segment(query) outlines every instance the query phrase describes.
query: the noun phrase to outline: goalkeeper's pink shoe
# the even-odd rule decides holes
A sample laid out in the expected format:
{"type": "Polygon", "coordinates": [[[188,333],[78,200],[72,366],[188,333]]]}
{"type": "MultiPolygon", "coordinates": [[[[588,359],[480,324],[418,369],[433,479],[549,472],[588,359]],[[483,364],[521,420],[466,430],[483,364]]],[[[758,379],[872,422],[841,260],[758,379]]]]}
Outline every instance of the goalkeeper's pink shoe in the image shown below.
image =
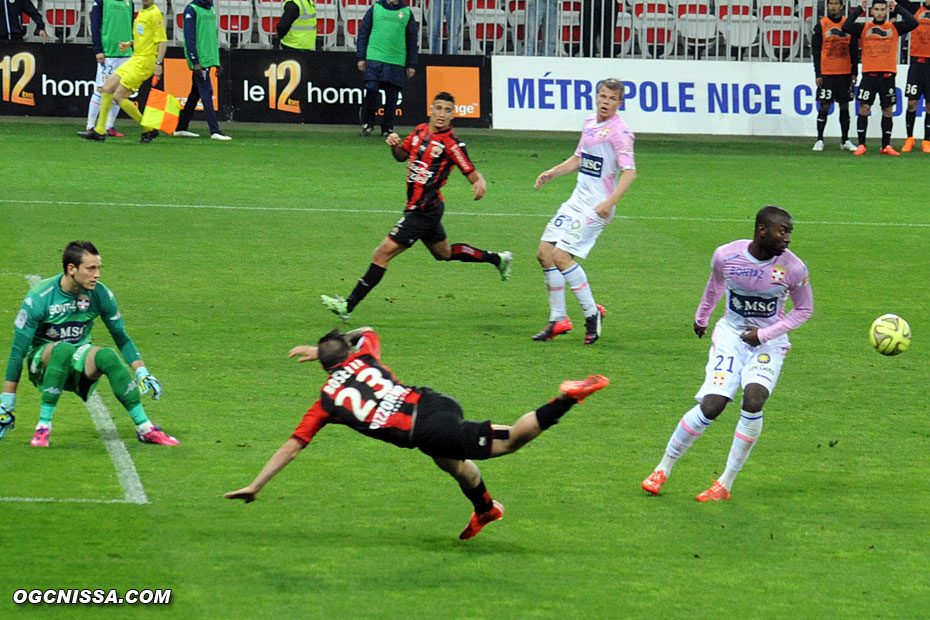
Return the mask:
{"type": "Polygon", "coordinates": [[[30,445],[34,447],[49,447],[50,427],[43,427],[36,430],[33,437],[30,442],[30,445]]]}
{"type": "Polygon", "coordinates": [[[644,480],[641,485],[645,491],[653,495],[658,495],[662,487],[667,480],[667,475],[665,471],[656,468],[649,477],[644,480]]]}
{"type": "Polygon", "coordinates": [[[181,444],[176,438],[165,433],[163,431],[160,427],[155,426],[152,430],[144,434],[137,432],[137,438],[139,442],[170,446],[177,446],[181,444]]]}
{"type": "Polygon", "coordinates": [[[579,381],[565,381],[559,386],[560,394],[576,400],[580,403],[588,396],[594,392],[606,387],[610,382],[608,378],[602,375],[590,375],[586,379],[579,381]]]}
{"type": "Polygon", "coordinates": [[[730,499],[730,492],[717,480],[713,480],[711,487],[696,496],[697,501],[702,502],[728,500],[730,499]]]}
{"type": "Polygon", "coordinates": [[[488,524],[494,521],[502,519],[505,509],[502,504],[495,500],[492,503],[492,508],[482,514],[473,513],[469,523],[459,536],[461,540],[469,539],[475,536],[488,524]]]}

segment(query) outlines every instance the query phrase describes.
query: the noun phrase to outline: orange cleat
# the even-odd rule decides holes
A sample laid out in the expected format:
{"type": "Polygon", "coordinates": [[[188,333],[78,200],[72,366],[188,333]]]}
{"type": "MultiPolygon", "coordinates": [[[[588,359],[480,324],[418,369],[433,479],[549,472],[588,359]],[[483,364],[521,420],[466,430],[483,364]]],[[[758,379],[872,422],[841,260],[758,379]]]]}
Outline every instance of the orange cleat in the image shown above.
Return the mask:
{"type": "Polygon", "coordinates": [[[860,144],[855,150],[853,153],[854,156],[860,156],[865,154],[866,152],[866,147],[864,144],[860,144]]]}
{"type": "Polygon", "coordinates": [[[488,524],[494,521],[502,519],[506,508],[495,499],[492,504],[492,508],[482,514],[473,513],[469,523],[459,536],[461,540],[469,539],[475,536],[488,524]]]}
{"type": "Polygon", "coordinates": [[[887,145],[880,150],[880,154],[891,156],[900,156],[900,153],[894,149],[891,145],[887,145]]]}
{"type": "Polygon", "coordinates": [[[667,479],[667,475],[665,471],[657,469],[652,472],[652,474],[642,482],[642,488],[647,492],[653,495],[658,495],[662,486],[663,486],[667,479]]]}
{"type": "Polygon", "coordinates": [[[602,375],[591,375],[581,381],[563,381],[559,388],[560,394],[576,400],[580,403],[588,396],[594,392],[606,387],[609,383],[609,379],[602,375]]]}
{"type": "Polygon", "coordinates": [[[913,137],[907,137],[904,144],[901,148],[901,152],[905,153],[907,152],[911,152],[915,144],[915,141],[913,137]]]}
{"type": "Polygon", "coordinates": [[[572,331],[573,325],[569,317],[565,317],[557,321],[550,321],[544,329],[538,333],[531,337],[533,341],[547,341],[551,340],[556,336],[567,333],[572,331]]]}
{"type": "Polygon", "coordinates": [[[730,492],[717,480],[713,480],[711,487],[696,496],[697,501],[702,502],[713,501],[730,500],[730,492]]]}
{"type": "Polygon", "coordinates": [[[930,153],[930,140],[923,140],[921,143],[921,151],[924,153],[930,153]]]}

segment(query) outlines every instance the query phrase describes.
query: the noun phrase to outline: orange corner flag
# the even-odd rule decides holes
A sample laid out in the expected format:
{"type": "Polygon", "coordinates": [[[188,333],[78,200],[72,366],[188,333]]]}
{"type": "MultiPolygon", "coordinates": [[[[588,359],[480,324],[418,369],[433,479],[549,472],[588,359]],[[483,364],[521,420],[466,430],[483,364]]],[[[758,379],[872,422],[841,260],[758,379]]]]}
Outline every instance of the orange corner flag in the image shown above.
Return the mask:
{"type": "Polygon", "coordinates": [[[155,128],[170,134],[174,132],[178,123],[180,111],[179,101],[171,94],[152,88],[149,93],[142,117],[141,126],[149,128],[155,128]]]}

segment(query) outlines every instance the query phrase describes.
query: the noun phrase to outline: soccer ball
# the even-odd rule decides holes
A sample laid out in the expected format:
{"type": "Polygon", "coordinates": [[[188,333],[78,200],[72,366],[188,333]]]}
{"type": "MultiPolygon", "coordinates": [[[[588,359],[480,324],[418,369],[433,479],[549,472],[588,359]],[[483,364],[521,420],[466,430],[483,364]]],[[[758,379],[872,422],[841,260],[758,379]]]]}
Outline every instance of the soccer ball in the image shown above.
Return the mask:
{"type": "Polygon", "coordinates": [[[881,355],[892,356],[905,352],[909,346],[911,338],[911,329],[907,322],[902,318],[894,314],[884,314],[876,319],[870,327],[869,338],[872,345],[881,355]]]}

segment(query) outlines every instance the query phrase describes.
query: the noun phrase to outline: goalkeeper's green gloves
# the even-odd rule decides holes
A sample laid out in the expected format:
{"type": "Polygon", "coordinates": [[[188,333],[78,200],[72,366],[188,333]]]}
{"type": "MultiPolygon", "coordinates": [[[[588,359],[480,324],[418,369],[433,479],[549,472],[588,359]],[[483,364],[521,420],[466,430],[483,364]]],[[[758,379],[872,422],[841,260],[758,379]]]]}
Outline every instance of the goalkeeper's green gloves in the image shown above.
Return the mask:
{"type": "Polygon", "coordinates": [[[15,393],[9,392],[4,392],[0,397],[0,439],[4,438],[7,432],[13,430],[15,426],[15,417],[13,413],[15,409],[15,393]]]}
{"type": "Polygon", "coordinates": [[[151,388],[154,400],[158,400],[161,396],[163,391],[161,383],[152,375],[151,375],[144,365],[134,370],[140,386],[140,393],[145,395],[151,388]]]}

